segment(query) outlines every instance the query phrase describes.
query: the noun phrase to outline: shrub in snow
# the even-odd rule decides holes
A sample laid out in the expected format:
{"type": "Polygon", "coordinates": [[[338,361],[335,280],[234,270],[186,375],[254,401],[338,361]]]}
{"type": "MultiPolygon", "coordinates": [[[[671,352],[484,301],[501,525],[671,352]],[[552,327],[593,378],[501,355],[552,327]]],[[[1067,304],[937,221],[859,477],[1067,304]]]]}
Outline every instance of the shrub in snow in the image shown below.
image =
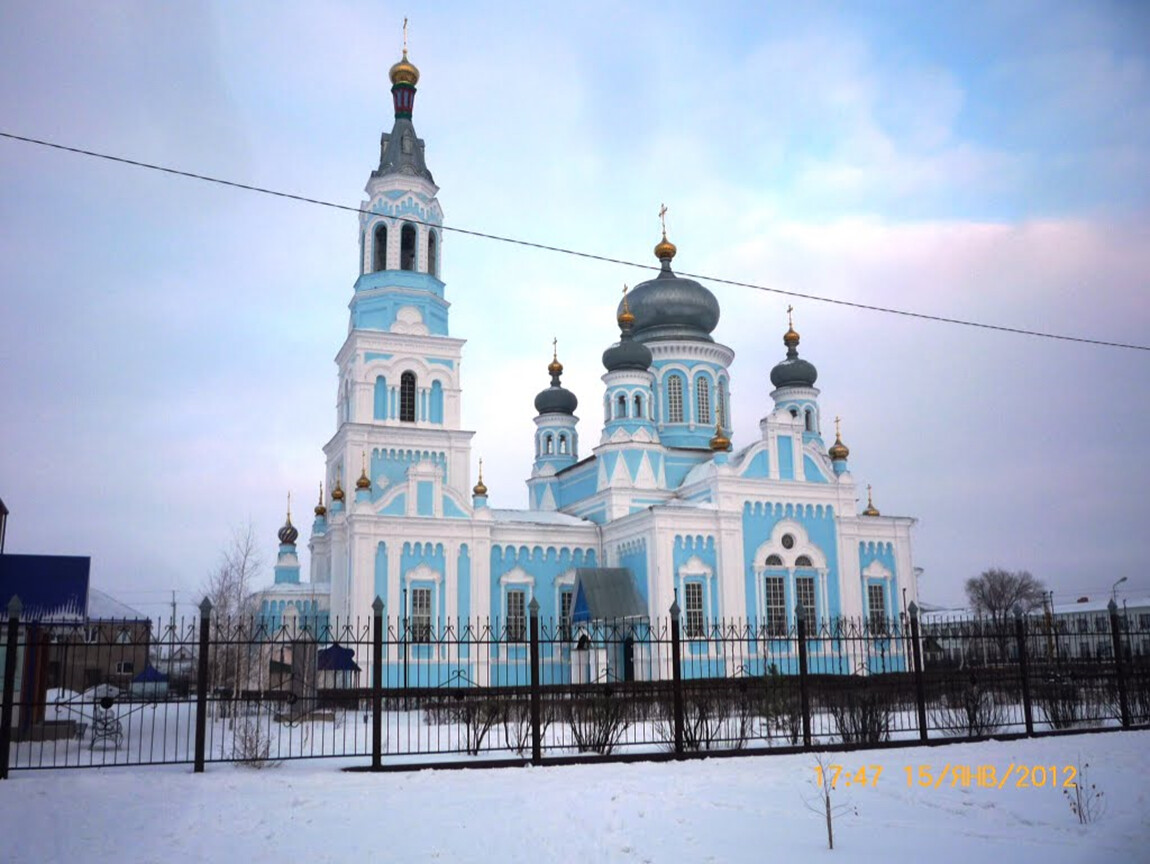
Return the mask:
{"type": "Polygon", "coordinates": [[[1035,688],[1035,700],[1044,712],[1051,727],[1055,729],[1065,729],[1075,726],[1082,718],[1082,695],[1075,681],[1064,673],[1053,673],[1039,680],[1035,688]]]}
{"type": "Polygon", "coordinates": [[[1105,812],[1105,800],[1104,793],[1097,789],[1096,785],[1089,781],[1088,773],[1089,763],[1079,763],[1075,789],[1063,789],[1063,793],[1067,800],[1071,811],[1078,819],[1081,824],[1087,824],[1097,821],[1105,812]]]}
{"type": "Polygon", "coordinates": [[[865,677],[858,681],[851,679],[843,682],[846,686],[827,696],[827,708],[834,719],[843,743],[850,744],[878,743],[889,739],[893,708],[891,696],[881,688],[872,686],[865,677]]]}
{"type": "Polygon", "coordinates": [[[280,765],[279,761],[270,759],[271,739],[270,730],[255,717],[244,717],[236,724],[233,745],[233,758],[238,764],[251,768],[260,769],[280,765]]]}
{"type": "Polygon", "coordinates": [[[954,734],[966,737],[979,737],[992,735],[1002,727],[1006,718],[1006,707],[993,689],[985,685],[976,675],[971,675],[968,681],[958,690],[944,694],[940,703],[932,712],[933,725],[954,734]]]}
{"type": "Polygon", "coordinates": [[[590,695],[573,697],[565,706],[566,719],[573,740],[579,752],[594,752],[608,755],[621,740],[624,733],[631,724],[625,699],[615,697],[610,687],[605,687],[590,695]]]}

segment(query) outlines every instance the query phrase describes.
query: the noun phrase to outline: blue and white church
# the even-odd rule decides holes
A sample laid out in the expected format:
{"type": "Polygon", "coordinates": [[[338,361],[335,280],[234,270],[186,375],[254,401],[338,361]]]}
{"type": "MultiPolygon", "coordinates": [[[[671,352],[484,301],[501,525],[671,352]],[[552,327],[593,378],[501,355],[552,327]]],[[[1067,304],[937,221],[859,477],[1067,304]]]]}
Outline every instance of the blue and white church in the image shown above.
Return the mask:
{"type": "MultiPolygon", "coordinates": [[[[416,639],[445,622],[488,620],[520,639],[532,601],[567,634],[596,617],[623,615],[659,621],[679,602],[684,639],[700,638],[711,620],[743,621],[765,633],[782,633],[794,625],[798,608],[815,624],[850,618],[877,623],[896,616],[918,596],[911,551],[912,518],[881,515],[871,502],[859,513],[860,491],[849,469],[849,452],[838,431],[828,449],[816,367],[799,354],[800,334],[790,325],[782,337],[785,353],[770,372],[769,395],[756,439],[733,447],[729,381],[735,352],[714,337],[721,317],[717,299],[704,285],[674,273],[675,247],[664,234],[654,251],[660,267],[656,276],[624,293],[615,322],[605,322],[601,403],[602,423],[588,434],[576,413],[580,400],[562,385],[563,365],[554,356],[547,370],[551,380],[535,399],[535,429],[520,432],[533,449],[526,510],[492,509],[482,477],[472,485],[472,432],[461,428],[463,340],[450,334],[439,193],[412,120],[419,73],[405,51],[390,71],[395,123],[381,136],[379,164],[370,174],[359,222],[359,258],[346,339],[339,350],[335,434],[325,445],[326,473],[310,530],[310,578],[302,581],[292,520],[281,529],[274,584],[256,596],[263,616],[275,625],[304,617],[366,621],[378,596],[390,628],[406,621],[416,639]],[[594,608],[606,596],[627,608],[594,608]]],[[[451,652],[451,665],[426,675],[499,683],[501,665],[515,660],[494,651],[451,652]]],[[[579,680],[581,673],[550,669],[556,679],[579,680]]]]}

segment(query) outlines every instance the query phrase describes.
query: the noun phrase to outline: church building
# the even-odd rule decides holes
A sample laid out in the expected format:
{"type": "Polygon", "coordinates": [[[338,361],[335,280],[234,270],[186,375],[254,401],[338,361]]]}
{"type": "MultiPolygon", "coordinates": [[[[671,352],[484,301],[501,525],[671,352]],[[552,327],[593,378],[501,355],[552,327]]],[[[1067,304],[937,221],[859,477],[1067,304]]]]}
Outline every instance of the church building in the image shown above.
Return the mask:
{"type": "MultiPolygon", "coordinates": [[[[463,339],[451,334],[444,271],[443,215],[436,186],[412,118],[419,73],[405,51],[390,71],[395,123],[381,138],[379,163],[371,172],[359,221],[359,259],[346,338],[339,350],[335,434],[324,446],[326,471],[308,540],[311,574],[302,582],[292,520],[281,529],[274,584],[256,596],[264,621],[274,626],[297,620],[369,620],[377,596],[390,629],[422,644],[420,683],[428,687],[449,680],[499,684],[523,658],[513,645],[449,648],[429,642],[432,633],[482,622],[510,644],[525,638],[529,607],[571,639],[609,617],[664,622],[674,601],[679,604],[683,637],[706,655],[705,635],[715,620],[737,621],[768,638],[788,632],[801,610],[812,628],[849,618],[883,628],[917,598],[910,539],[914,518],[883,516],[870,502],[858,513],[859,494],[837,424],[833,443],[827,448],[815,366],[799,354],[800,334],[787,327],[756,439],[733,447],[729,387],[734,351],[716,339],[721,308],[707,287],[673,272],[676,247],[664,234],[653,250],[660,271],[622,296],[615,321],[603,321],[603,392],[580,428],[579,399],[562,385],[563,364],[553,355],[535,403],[535,429],[499,430],[534,443],[526,510],[490,508],[481,468],[473,485],[472,432],[461,428],[463,339]]],[[[547,658],[547,680],[585,680],[570,651],[547,658]]],[[[657,677],[666,670],[631,664],[628,674],[657,677]]],[[[710,672],[730,675],[717,651],[710,672]]]]}

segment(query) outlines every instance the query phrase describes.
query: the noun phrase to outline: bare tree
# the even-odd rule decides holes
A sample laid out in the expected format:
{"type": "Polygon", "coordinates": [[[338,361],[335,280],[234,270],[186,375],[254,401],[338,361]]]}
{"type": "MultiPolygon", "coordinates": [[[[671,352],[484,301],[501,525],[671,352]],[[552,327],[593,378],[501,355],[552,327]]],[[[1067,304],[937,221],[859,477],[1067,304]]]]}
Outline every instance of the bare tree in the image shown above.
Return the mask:
{"type": "Polygon", "coordinates": [[[992,568],[966,581],[965,591],[973,612],[989,619],[1000,652],[999,661],[1005,661],[1010,621],[1017,606],[1024,614],[1041,605],[1046,587],[1027,571],[1009,571],[998,568],[992,568]]]}
{"type": "Polygon", "coordinates": [[[219,562],[205,584],[205,592],[212,605],[211,647],[209,651],[209,686],[214,690],[230,691],[232,699],[238,698],[240,688],[248,685],[253,673],[252,664],[254,619],[256,610],[251,594],[252,585],[263,565],[253,525],[249,522],[245,526],[233,528],[231,542],[222,550],[219,562]]]}

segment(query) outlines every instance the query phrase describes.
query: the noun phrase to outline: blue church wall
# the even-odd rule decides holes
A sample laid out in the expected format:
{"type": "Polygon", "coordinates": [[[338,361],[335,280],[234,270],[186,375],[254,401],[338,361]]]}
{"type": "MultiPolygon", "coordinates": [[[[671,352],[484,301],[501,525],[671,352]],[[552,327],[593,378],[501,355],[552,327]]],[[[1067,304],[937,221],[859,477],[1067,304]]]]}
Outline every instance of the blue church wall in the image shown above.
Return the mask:
{"type": "Polygon", "coordinates": [[[393,488],[395,484],[405,483],[408,469],[417,462],[430,461],[439,466],[443,483],[448,482],[446,453],[442,452],[389,449],[385,450],[373,449],[371,455],[370,475],[374,480],[382,474],[387,480],[386,488],[380,488],[378,481],[372,484],[372,501],[376,501],[393,488]]]}
{"type": "Polygon", "coordinates": [[[597,557],[594,548],[542,546],[505,546],[496,544],[492,547],[490,561],[491,595],[492,601],[491,616],[503,622],[506,612],[506,600],[504,588],[500,583],[500,578],[517,566],[532,577],[532,582],[523,585],[528,592],[527,603],[534,597],[539,601],[541,620],[558,620],[560,610],[556,606],[555,582],[557,577],[575,568],[597,566],[597,557]]]}
{"type": "MultiPolygon", "coordinates": [[[[703,586],[703,613],[705,625],[718,619],[720,614],[719,608],[717,563],[714,537],[709,535],[675,535],[672,557],[675,590],[683,613],[685,623],[687,612],[684,585],[689,582],[701,582],[703,586]],[[684,576],[681,572],[682,567],[690,560],[697,557],[710,571],[710,575],[705,578],[697,576],[684,576]]],[[[708,644],[701,640],[687,640],[688,652],[693,655],[705,653],[708,644]]]]}
{"type": "Polygon", "coordinates": [[[402,516],[406,515],[406,493],[401,493],[380,511],[381,515],[402,516]]]}
{"type": "Polygon", "coordinates": [[[441,425],[443,422],[444,406],[443,389],[440,381],[436,380],[432,382],[430,390],[428,414],[428,421],[434,424],[441,425]]]}
{"type": "MultiPolygon", "coordinates": [[[[431,293],[421,296],[385,294],[375,296],[354,296],[351,305],[351,320],[353,329],[366,330],[389,331],[396,320],[399,309],[403,307],[414,307],[419,310],[424,323],[432,335],[448,336],[448,315],[446,303],[431,293]]],[[[432,290],[431,282],[438,284],[441,292],[443,284],[425,274],[407,273],[403,274],[429,280],[429,284],[421,287],[428,291],[432,290]]],[[[359,279],[358,285],[371,277],[396,275],[395,271],[385,271],[380,273],[366,274],[359,279]]]]}
{"type": "Polygon", "coordinates": [[[447,358],[428,357],[426,361],[430,364],[442,365],[450,369],[454,369],[454,360],[447,358]]]}
{"type": "Polygon", "coordinates": [[[369,363],[376,360],[389,360],[394,356],[390,353],[385,353],[368,351],[364,353],[363,358],[364,363],[369,363]]]}
{"type": "Polygon", "coordinates": [[[447,518],[455,518],[464,519],[469,518],[468,513],[461,508],[451,496],[446,493],[442,495],[442,515],[447,518]]]}
{"type": "Polygon", "coordinates": [[[776,439],[779,457],[779,473],[780,479],[787,480],[793,480],[795,476],[794,470],[793,451],[793,440],[789,437],[780,436],[776,439]]]}
{"type": "Polygon", "coordinates": [[[388,393],[386,379],[383,375],[376,377],[374,388],[373,409],[373,417],[377,420],[384,420],[388,419],[388,393]]]}
{"type": "Polygon", "coordinates": [[[740,476],[759,479],[769,477],[769,460],[767,451],[764,449],[754,455],[740,476]]]}
{"type": "Polygon", "coordinates": [[[711,457],[711,453],[709,450],[693,456],[674,454],[668,454],[665,458],[665,475],[668,489],[674,489],[680,486],[688,473],[699,463],[711,457]]]}
{"type": "Polygon", "coordinates": [[[809,455],[804,455],[804,466],[805,478],[807,482],[822,483],[830,482],[821,469],[809,455]]]}
{"type": "Polygon", "coordinates": [[[320,611],[318,601],[310,598],[294,598],[283,600],[271,600],[265,599],[261,602],[257,625],[262,627],[266,633],[273,637],[285,624],[288,612],[294,607],[296,624],[288,632],[298,632],[305,628],[310,632],[322,643],[330,642],[330,614],[326,611],[320,611]]]}
{"type": "MultiPolygon", "coordinates": [[[[890,580],[868,580],[869,584],[879,584],[883,582],[887,618],[897,618],[900,607],[898,603],[899,593],[899,575],[896,568],[893,544],[887,542],[861,541],[859,544],[860,576],[871,563],[877,561],[891,574],[890,580]]],[[[864,606],[866,602],[866,592],[864,588],[864,606]]]]}
{"type": "MultiPolygon", "coordinates": [[[[805,531],[811,543],[823,553],[827,564],[826,609],[822,608],[821,576],[814,570],[796,570],[796,575],[814,575],[816,583],[816,613],[820,619],[834,619],[842,615],[839,563],[837,557],[837,536],[833,507],[820,505],[800,505],[765,502],[745,502],[743,510],[742,525],[746,608],[749,622],[757,624],[761,586],[756,575],[754,557],[761,545],[769,540],[777,524],[785,519],[797,522],[805,531]]],[[[786,569],[768,568],[764,575],[784,576],[786,613],[788,626],[794,626],[794,607],[797,602],[786,569]]]]}
{"type": "Polygon", "coordinates": [[[417,515],[429,517],[434,516],[434,483],[430,481],[418,481],[416,485],[417,501],[417,515]]]}
{"type": "Polygon", "coordinates": [[[618,547],[617,553],[619,566],[630,570],[635,584],[645,604],[648,604],[649,591],[647,544],[643,538],[618,547]]]}
{"type": "Polygon", "coordinates": [[[595,460],[591,460],[587,464],[565,474],[559,479],[560,499],[558,505],[562,507],[568,506],[591,496],[598,490],[598,466],[595,460]]]}

